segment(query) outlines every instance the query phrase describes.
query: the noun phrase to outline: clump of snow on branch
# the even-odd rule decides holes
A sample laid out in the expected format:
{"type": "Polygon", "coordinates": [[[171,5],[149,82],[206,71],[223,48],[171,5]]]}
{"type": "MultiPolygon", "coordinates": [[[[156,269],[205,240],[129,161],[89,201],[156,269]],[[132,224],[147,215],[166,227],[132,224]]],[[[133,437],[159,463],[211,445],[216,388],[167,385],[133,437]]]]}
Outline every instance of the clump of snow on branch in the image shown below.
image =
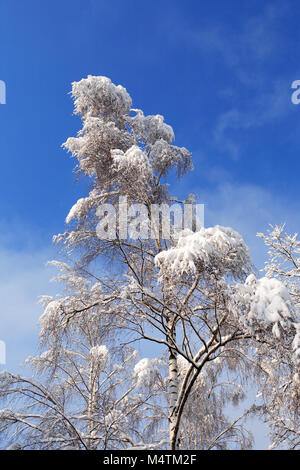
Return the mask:
{"type": "Polygon", "coordinates": [[[234,277],[242,274],[243,269],[247,268],[249,263],[249,251],[242,238],[239,234],[230,228],[217,226],[206,229],[202,228],[197,232],[193,232],[189,230],[184,230],[179,238],[176,246],[167,250],[163,251],[156,256],[155,261],[156,265],[161,269],[161,273],[167,273],[181,276],[186,273],[194,274],[200,272],[213,269],[216,273],[223,274],[232,274],[234,277]]]}
{"type": "Polygon", "coordinates": [[[161,139],[170,144],[175,138],[174,132],[171,126],[166,124],[162,115],[148,116],[144,116],[143,110],[137,109],[132,109],[132,111],[136,113],[132,120],[134,128],[138,135],[143,136],[146,141],[150,144],[154,144],[157,140],[161,139]]]}
{"type": "Polygon", "coordinates": [[[156,359],[143,358],[135,365],[134,370],[134,376],[136,380],[137,386],[141,387],[144,386],[150,386],[154,383],[155,377],[156,377],[158,373],[158,369],[156,365],[157,361],[156,359]]]}
{"type": "Polygon", "coordinates": [[[134,177],[135,181],[139,180],[146,183],[153,177],[152,170],[147,157],[145,154],[138,146],[134,145],[128,149],[125,153],[119,149],[112,150],[111,153],[116,169],[121,173],[123,177],[134,177]]]}
{"type": "Polygon", "coordinates": [[[249,315],[249,319],[254,319],[265,321],[274,324],[273,331],[276,337],[280,337],[279,328],[279,323],[283,328],[288,325],[290,325],[292,318],[293,305],[287,288],[278,279],[272,278],[272,279],[264,277],[257,280],[253,274],[247,278],[245,285],[254,288],[254,295],[251,302],[251,306],[249,315]]]}
{"type": "Polygon", "coordinates": [[[56,327],[59,322],[59,318],[62,311],[61,308],[61,302],[58,300],[53,300],[49,301],[48,299],[48,303],[43,313],[40,318],[40,322],[44,330],[45,329],[49,329],[52,327],[56,327]]]}
{"type": "MultiPolygon", "coordinates": [[[[300,323],[294,323],[294,326],[296,330],[296,334],[293,341],[292,346],[294,354],[295,362],[296,364],[300,365],[300,323]]],[[[297,376],[298,378],[299,380],[299,376],[297,376]]]]}
{"type": "Polygon", "coordinates": [[[243,305],[245,314],[244,321],[254,328],[259,325],[262,328],[272,327],[272,333],[275,338],[280,339],[283,331],[290,330],[294,324],[295,314],[295,308],[288,290],[284,284],[278,279],[265,277],[257,279],[254,274],[250,274],[243,285],[238,284],[235,289],[235,294],[232,299],[243,305]]]}
{"type": "Polygon", "coordinates": [[[99,367],[103,367],[109,360],[110,356],[109,352],[106,346],[104,345],[96,345],[90,349],[90,355],[93,363],[99,367]]]}

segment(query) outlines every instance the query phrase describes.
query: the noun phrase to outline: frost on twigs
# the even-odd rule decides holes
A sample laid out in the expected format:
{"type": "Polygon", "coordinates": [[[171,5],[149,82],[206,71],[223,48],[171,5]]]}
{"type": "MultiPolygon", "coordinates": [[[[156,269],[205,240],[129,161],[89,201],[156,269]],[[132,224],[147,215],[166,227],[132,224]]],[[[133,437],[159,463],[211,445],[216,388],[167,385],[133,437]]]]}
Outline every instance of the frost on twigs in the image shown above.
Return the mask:
{"type": "Polygon", "coordinates": [[[84,221],[91,208],[92,209],[96,209],[101,201],[101,195],[95,190],[90,192],[88,197],[78,199],[78,201],[73,205],[66,218],[66,223],[68,224],[75,219],[84,221]]]}

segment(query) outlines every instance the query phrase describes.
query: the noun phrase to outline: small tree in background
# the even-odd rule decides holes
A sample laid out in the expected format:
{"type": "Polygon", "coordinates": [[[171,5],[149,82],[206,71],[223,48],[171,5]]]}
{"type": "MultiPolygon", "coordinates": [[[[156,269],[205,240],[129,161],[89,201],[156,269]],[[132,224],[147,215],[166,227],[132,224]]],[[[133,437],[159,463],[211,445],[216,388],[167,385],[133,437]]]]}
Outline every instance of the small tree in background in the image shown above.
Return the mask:
{"type": "Polygon", "coordinates": [[[139,387],[141,380],[137,380],[138,352],[127,346],[120,347],[116,343],[116,332],[111,318],[113,314],[104,304],[82,309],[82,303],[96,296],[98,301],[102,294],[97,285],[90,286],[86,280],[77,275],[65,264],[59,262],[59,267],[70,294],[58,301],[46,297],[41,300],[47,305],[41,320],[41,344],[43,351],[39,356],[28,358],[27,362],[35,374],[30,379],[6,372],[0,374],[0,397],[11,405],[0,412],[0,433],[10,444],[12,448],[27,449],[123,449],[139,444],[146,445],[149,435],[153,435],[158,423],[163,420],[163,407],[156,404],[156,398],[162,386],[158,370],[149,381],[143,384],[143,394],[139,387]]]}

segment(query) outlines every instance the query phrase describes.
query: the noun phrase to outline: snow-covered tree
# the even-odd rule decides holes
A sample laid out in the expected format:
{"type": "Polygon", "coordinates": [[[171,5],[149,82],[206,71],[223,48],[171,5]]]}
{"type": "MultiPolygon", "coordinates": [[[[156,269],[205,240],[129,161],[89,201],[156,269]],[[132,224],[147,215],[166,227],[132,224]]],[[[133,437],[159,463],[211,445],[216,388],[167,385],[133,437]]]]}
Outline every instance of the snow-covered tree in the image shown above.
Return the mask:
{"type": "MultiPolygon", "coordinates": [[[[260,395],[263,401],[263,405],[260,411],[270,427],[272,443],[270,448],[287,447],[291,449],[300,449],[300,326],[299,315],[295,318],[291,328],[287,328],[287,312],[281,309],[281,314],[276,323],[274,332],[277,338],[276,345],[271,348],[266,346],[260,351],[262,368],[267,372],[260,377],[260,395]]],[[[298,312],[300,305],[300,242],[297,234],[291,236],[284,232],[284,226],[275,226],[265,235],[261,233],[257,235],[262,238],[269,249],[269,259],[266,263],[265,268],[267,278],[274,277],[282,282],[287,290],[298,312]]],[[[294,318],[290,318],[291,323],[294,318]]]]}
{"type": "Polygon", "coordinates": [[[9,406],[0,411],[0,436],[11,448],[28,449],[123,449],[138,445],[146,447],[151,435],[150,444],[154,447],[160,440],[157,432],[157,442],[153,438],[157,425],[163,418],[163,408],[156,405],[156,397],[161,388],[158,374],[145,384],[141,394],[137,377],[138,352],[128,346],[117,346],[111,319],[112,313],[104,302],[87,309],[83,307],[86,297],[91,300],[97,290],[97,301],[102,296],[96,284],[92,286],[84,279],[74,275],[67,265],[59,263],[62,275],[70,290],[69,295],[60,299],[42,298],[47,305],[41,319],[41,354],[27,359],[27,364],[34,372],[33,377],[29,379],[6,371],[0,374],[0,400],[8,402],[9,406]],[[76,314],[71,317],[67,315],[70,310],[73,315],[76,308],[76,314]]]}
{"type": "MultiPolygon", "coordinates": [[[[66,263],[52,262],[61,271],[57,279],[65,283],[67,295],[56,299],[47,296],[40,298],[46,307],[40,319],[41,327],[40,340],[41,352],[38,356],[27,358],[26,363],[33,373],[29,378],[4,371],[0,376],[0,400],[7,405],[0,412],[0,439],[7,449],[87,449],[166,448],[168,412],[168,382],[166,378],[167,362],[164,358],[153,359],[145,358],[138,360],[138,352],[123,344],[118,344],[126,339],[117,333],[114,311],[108,306],[107,297],[102,291],[97,281],[93,283],[78,275],[66,263]],[[87,302],[93,303],[87,309],[87,302]]],[[[226,448],[231,441],[240,443],[245,449],[252,441],[244,429],[226,418],[223,407],[229,402],[237,403],[243,396],[242,388],[233,383],[217,383],[221,361],[217,361],[212,368],[208,366],[204,374],[199,377],[188,400],[182,419],[184,432],[180,432],[180,441],[183,448],[226,448]],[[199,416],[204,417],[203,421],[199,422],[199,416]]],[[[186,360],[179,356],[178,365],[179,374],[184,377],[189,366],[186,360]]]]}
{"type": "MultiPolygon", "coordinates": [[[[119,308],[120,322],[134,333],[136,338],[144,338],[166,347],[169,353],[169,399],[170,447],[175,449],[182,414],[189,395],[205,363],[217,357],[227,343],[248,338],[248,333],[229,323],[229,312],[226,304],[229,293],[230,279],[243,279],[250,271],[250,262],[248,250],[240,236],[229,228],[215,227],[194,232],[185,231],[180,237],[171,230],[170,239],[163,238],[161,227],[151,224],[153,238],[135,240],[122,234],[120,225],[116,227],[116,233],[100,239],[97,232],[97,209],[100,204],[116,204],[121,196],[126,197],[127,203],[143,203],[151,220],[151,207],[155,204],[170,204],[173,199],[167,188],[166,177],[173,168],[179,177],[192,168],[191,155],[186,149],[173,146],[174,132],[161,115],[147,116],[140,110],[131,109],[131,98],[123,87],[114,85],[107,77],[89,77],[73,84],[72,92],[75,104],[75,113],[81,115],[83,126],[77,137],[68,139],[64,145],[78,161],[78,171],[90,177],[93,187],[88,196],[79,200],[73,207],[67,217],[67,223],[74,223],[73,228],[55,239],[64,242],[68,249],[81,250],[81,258],[76,265],[87,273],[91,261],[100,257],[115,258],[116,268],[114,275],[105,283],[111,287],[111,293],[119,308]],[[177,363],[178,355],[186,359],[190,365],[184,378],[179,378],[177,363]]],[[[103,272],[99,277],[101,284],[103,272]]]]}
{"type": "MultiPolygon", "coordinates": [[[[166,378],[159,372],[156,364],[144,358],[135,368],[137,386],[153,383],[160,387],[161,397],[167,396],[169,448],[208,448],[245,447],[249,445],[248,436],[241,430],[239,421],[229,422],[224,413],[226,405],[241,398],[243,381],[261,365],[264,349],[275,348],[281,328],[290,337],[295,337],[296,312],[292,299],[281,280],[267,277],[257,280],[252,272],[249,251],[241,236],[231,228],[218,226],[208,228],[198,227],[195,221],[189,229],[173,224],[167,237],[160,218],[153,217],[153,205],[163,210],[175,201],[180,206],[190,206],[193,200],[191,195],[183,202],[173,197],[168,188],[167,177],[172,170],[180,177],[193,168],[189,151],[174,145],[174,132],[161,115],[147,116],[140,110],[132,108],[132,99],[123,87],[114,85],[107,77],[89,77],[73,84],[72,91],[76,113],[82,117],[82,128],[76,137],[69,138],[64,145],[77,160],[77,172],[88,177],[92,186],[88,195],[78,200],[65,219],[70,229],[54,238],[77,260],[72,267],[71,283],[78,277],[82,283],[90,281],[96,282],[92,288],[74,293],[62,301],[51,301],[46,310],[50,323],[52,317],[67,325],[90,311],[108,311],[111,328],[127,336],[127,344],[140,340],[154,346],[154,353],[169,359],[166,378]],[[112,206],[119,207],[120,198],[128,204],[137,204],[126,216],[130,230],[124,232],[124,214],[120,209],[110,212],[112,206]],[[144,217],[136,219],[136,208],[149,217],[145,226],[144,217]],[[150,237],[141,236],[148,230],[150,237]],[[187,431],[186,422],[192,423],[187,431]]],[[[48,322],[41,335],[47,335],[52,326],[48,322]]],[[[69,283],[68,273],[62,279],[69,283]]],[[[289,354],[295,354],[290,344],[289,354]]],[[[158,443],[154,433],[152,443],[158,443]]],[[[58,346],[59,337],[55,335],[58,346]]]]}
{"type": "Polygon", "coordinates": [[[251,272],[249,252],[241,236],[232,229],[219,226],[197,230],[171,231],[168,239],[164,238],[160,225],[153,222],[151,211],[153,204],[170,204],[173,200],[166,183],[166,178],[171,170],[175,170],[179,178],[192,168],[191,156],[187,149],[174,146],[174,132],[161,115],[147,116],[140,110],[131,108],[132,99],[124,88],[113,84],[107,77],[89,77],[73,84],[72,92],[75,105],[75,113],[81,115],[83,126],[77,137],[68,139],[64,145],[78,161],[78,171],[90,177],[93,187],[88,196],[78,201],[67,216],[67,223],[73,223],[72,229],[55,238],[75,253],[81,252],[76,266],[88,275],[92,260],[102,260],[99,273],[100,284],[108,285],[114,302],[118,305],[118,321],[133,334],[134,339],[145,339],[166,348],[169,354],[168,391],[169,413],[169,444],[171,449],[177,448],[181,422],[185,407],[195,384],[207,365],[217,359],[233,371],[245,363],[249,346],[264,344],[277,338],[280,321],[292,331],[293,304],[287,292],[278,280],[265,278],[257,280],[251,272]],[[151,238],[135,237],[124,234],[120,223],[116,225],[116,232],[100,239],[97,233],[98,215],[97,209],[100,204],[116,204],[122,195],[130,203],[142,203],[147,209],[152,231],[151,238]],[[114,260],[115,271],[103,281],[103,262],[114,260]],[[189,365],[184,375],[178,373],[178,358],[184,358],[189,365]]]}

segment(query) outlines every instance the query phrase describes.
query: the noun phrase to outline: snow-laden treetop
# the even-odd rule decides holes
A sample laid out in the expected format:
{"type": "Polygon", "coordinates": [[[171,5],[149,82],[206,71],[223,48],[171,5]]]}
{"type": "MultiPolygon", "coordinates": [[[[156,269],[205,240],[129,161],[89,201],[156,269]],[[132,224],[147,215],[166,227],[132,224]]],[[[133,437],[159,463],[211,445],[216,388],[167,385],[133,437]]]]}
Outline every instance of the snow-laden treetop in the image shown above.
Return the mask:
{"type": "Polygon", "coordinates": [[[119,194],[136,195],[136,186],[140,187],[140,194],[149,197],[153,203],[157,198],[161,198],[162,188],[160,180],[171,168],[175,168],[179,176],[192,168],[191,156],[187,149],[171,145],[175,137],[172,127],[166,124],[162,115],[153,115],[145,116],[141,110],[131,108],[132,101],[130,96],[124,87],[113,84],[109,78],[100,76],[90,76],[72,84],[72,95],[74,99],[75,113],[81,115],[83,126],[77,137],[68,139],[64,145],[78,161],[78,167],[84,174],[95,177],[95,186],[102,195],[113,189],[119,194]]]}

